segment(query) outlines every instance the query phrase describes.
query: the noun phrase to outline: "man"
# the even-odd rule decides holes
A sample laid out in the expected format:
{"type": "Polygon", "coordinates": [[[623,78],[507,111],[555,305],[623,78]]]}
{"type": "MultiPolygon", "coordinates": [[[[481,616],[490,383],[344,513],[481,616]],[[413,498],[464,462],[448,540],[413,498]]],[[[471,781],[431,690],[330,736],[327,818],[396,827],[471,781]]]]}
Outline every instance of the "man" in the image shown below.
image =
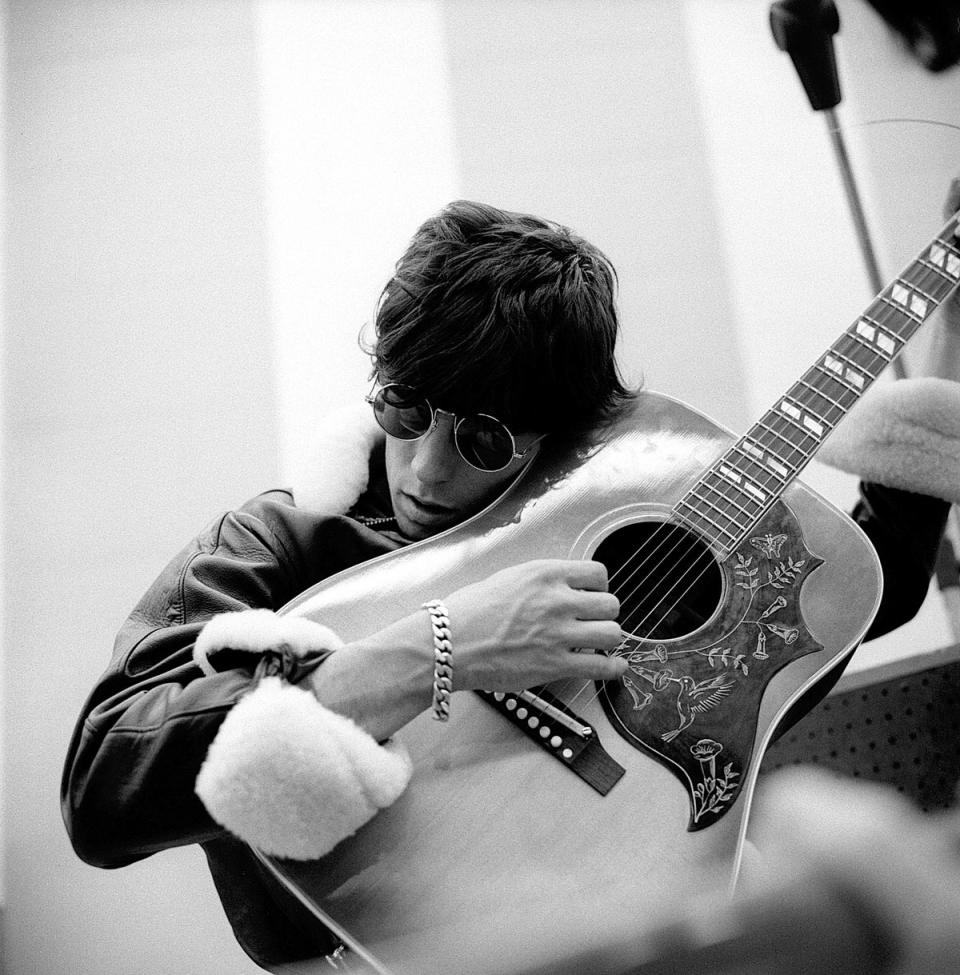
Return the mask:
{"type": "MultiPolygon", "coordinates": [[[[200,842],[239,942],[261,964],[324,953],[333,946],[260,866],[247,844],[285,856],[318,857],[403,793],[411,771],[408,758],[389,736],[427,708],[442,720],[451,708],[451,691],[528,687],[567,677],[606,681],[624,674],[627,661],[603,654],[621,643],[617,598],[607,591],[606,569],[599,562],[551,560],[517,565],[455,592],[437,592],[437,601],[349,645],[318,622],[274,613],[320,579],[455,525],[494,499],[541,450],[545,441],[599,426],[630,406],[631,396],[616,371],[615,272],[598,249],[556,224],[474,203],[453,203],[419,229],[381,297],[376,317],[374,425],[333,431],[317,484],[307,490],[272,490],[217,520],[174,559],[137,606],[118,635],[111,664],[83,708],[67,757],[62,788],[63,815],[78,855],[97,866],[119,867],[171,846],[200,842]],[[291,759],[293,743],[311,743],[307,760],[291,759]]],[[[925,594],[948,505],[871,486],[858,513],[895,578],[898,601],[882,610],[884,631],[911,617],[925,594]]]]}

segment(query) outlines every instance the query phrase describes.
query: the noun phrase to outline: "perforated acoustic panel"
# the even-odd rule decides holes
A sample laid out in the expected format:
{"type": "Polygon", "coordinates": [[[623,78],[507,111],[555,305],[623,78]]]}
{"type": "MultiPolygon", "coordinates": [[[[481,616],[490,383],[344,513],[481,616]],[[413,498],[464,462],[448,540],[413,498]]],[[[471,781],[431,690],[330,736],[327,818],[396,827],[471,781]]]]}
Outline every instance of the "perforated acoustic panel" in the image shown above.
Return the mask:
{"type": "Polygon", "coordinates": [[[769,748],[761,765],[761,774],[789,765],[815,764],[856,778],[887,783],[914,799],[924,811],[943,810],[957,804],[957,786],[960,781],[960,662],[954,662],[850,690],[834,692],[811,711],[769,748]]]}

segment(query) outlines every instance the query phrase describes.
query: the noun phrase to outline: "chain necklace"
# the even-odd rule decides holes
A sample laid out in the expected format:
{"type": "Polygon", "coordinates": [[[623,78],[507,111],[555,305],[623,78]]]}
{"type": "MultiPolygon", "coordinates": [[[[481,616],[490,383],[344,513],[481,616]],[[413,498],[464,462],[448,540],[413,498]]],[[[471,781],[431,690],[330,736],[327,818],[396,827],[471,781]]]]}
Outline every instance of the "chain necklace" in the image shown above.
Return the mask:
{"type": "Polygon", "coordinates": [[[377,517],[371,516],[358,515],[354,518],[364,526],[372,528],[382,528],[388,525],[396,525],[396,520],[394,516],[381,516],[377,517]]]}

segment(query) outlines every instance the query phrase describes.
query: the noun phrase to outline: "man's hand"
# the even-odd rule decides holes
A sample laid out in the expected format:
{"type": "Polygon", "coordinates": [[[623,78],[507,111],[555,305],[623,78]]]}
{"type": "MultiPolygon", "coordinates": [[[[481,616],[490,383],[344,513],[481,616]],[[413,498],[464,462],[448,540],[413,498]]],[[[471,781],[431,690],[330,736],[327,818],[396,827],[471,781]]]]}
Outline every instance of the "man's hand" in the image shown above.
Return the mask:
{"type": "Polygon", "coordinates": [[[574,651],[613,650],[623,639],[617,620],[620,602],[608,590],[607,570],[602,563],[591,561],[539,560],[505,569],[478,583],[452,593],[444,601],[450,613],[454,647],[454,687],[460,689],[518,690],[561,678],[612,679],[625,673],[626,661],[593,653],[574,651]]]}
{"type": "MultiPolygon", "coordinates": [[[[518,690],[564,678],[611,680],[622,675],[627,668],[627,660],[589,651],[615,649],[623,638],[617,621],[619,601],[607,591],[607,569],[600,562],[573,560],[542,560],[516,565],[442,597],[450,616],[454,690],[518,690]]],[[[351,718],[379,740],[391,735],[430,705],[434,665],[430,618],[421,609],[341,648],[309,675],[306,682],[321,704],[351,718]]]]}

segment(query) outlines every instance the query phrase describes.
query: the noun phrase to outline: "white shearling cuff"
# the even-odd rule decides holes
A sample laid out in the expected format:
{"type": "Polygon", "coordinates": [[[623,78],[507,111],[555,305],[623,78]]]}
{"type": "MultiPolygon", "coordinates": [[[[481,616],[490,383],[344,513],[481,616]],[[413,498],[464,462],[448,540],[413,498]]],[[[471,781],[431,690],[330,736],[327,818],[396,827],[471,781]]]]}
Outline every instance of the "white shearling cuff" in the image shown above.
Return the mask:
{"type": "Polygon", "coordinates": [[[339,408],[323,418],[314,433],[312,448],[303,455],[294,458],[290,479],[295,501],[298,507],[324,514],[343,514],[354,505],[368,485],[370,456],[372,450],[386,438],[375,421],[372,410],[365,402],[339,408]]]}
{"type": "Polygon", "coordinates": [[[884,485],[933,496],[955,503],[960,502],[960,383],[940,378],[924,377],[897,380],[880,384],[868,392],[820,449],[819,459],[830,465],[884,485]]]}
{"type": "Polygon", "coordinates": [[[401,795],[409,781],[413,768],[405,747],[394,741],[382,746],[352,721],[322,706],[309,691],[270,676],[239,701],[228,714],[208,752],[196,782],[196,792],[213,818],[237,836],[267,854],[302,860],[320,858],[401,795]]]}
{"type": "Polygon", "coordinates": [[[193,660],[205,675],[210,676],[217,672],[208,658],[217,651],[228,648],[258,654],[288,646],[299,656],[314,650],[333,650],[343,645],[341,639],[329,628],[308,618],[290,615],[278,615],[269,609],[253,609],[220,614],[211,618],[203,627],[194,645],[193,660]]]}

